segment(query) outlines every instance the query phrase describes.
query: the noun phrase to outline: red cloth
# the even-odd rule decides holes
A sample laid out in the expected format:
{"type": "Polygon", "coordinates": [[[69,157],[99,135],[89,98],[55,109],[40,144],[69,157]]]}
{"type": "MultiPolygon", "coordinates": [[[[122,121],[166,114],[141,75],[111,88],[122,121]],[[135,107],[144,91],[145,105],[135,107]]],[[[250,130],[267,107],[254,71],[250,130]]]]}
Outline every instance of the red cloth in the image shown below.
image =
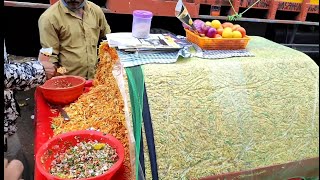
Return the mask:
{"type": "MultiPolygon", "coordinates": [[[[45,100],[40,90],[40,89],[37,88],[34,95],[35,99],[35,129],[34,152],[35,156],[36,154],[38,149],[45,143],[53,136],[53,131],[51,128],[51,118],[57,116],[58,116],[59,112],[55,112],[55,113],[50,110],[50,106],[48,104],[45,100]]],[[[112,180],[125,180],[123,172],[124,168],[125,167],[121,167],[117,173],[113,176],[112,180]]],[[[35,163],[35,168],[34,179],[37,180],[46,180],[46,179],[37,169],[36,165],[35,163]]],[[[87,80],[85,92],[88,92],[90,87],[92,86],[92,82],[87,80]]]]}

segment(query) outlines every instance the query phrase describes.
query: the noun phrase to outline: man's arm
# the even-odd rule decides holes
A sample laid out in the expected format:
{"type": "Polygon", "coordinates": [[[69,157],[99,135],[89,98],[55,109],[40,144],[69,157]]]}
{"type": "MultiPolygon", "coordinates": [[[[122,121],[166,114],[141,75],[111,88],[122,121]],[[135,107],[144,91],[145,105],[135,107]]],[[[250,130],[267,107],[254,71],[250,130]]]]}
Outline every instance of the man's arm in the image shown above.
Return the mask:
{"type": "Polygon", "coordinates": [[[53,52],[51,56],[50,57],[49,61],[53,63],[58,66],[59,62],[58,56],[59,52],[59,40],[58,35],[55,30],[54,25],[46,16],[42,15],[39,19],[38,24],[40,37],[40,41],[42,48],[47,48],[51,47],[53,48],[53,52]]]}
{"type": "Polygon", "coordinates": [[[100,10],[99,24],[100,30],[100,34],[99,39],[105,39],[105,35],[111,33],[111,30],[109,24],[107,22],[105,15],[101,9],[100,10]]]}

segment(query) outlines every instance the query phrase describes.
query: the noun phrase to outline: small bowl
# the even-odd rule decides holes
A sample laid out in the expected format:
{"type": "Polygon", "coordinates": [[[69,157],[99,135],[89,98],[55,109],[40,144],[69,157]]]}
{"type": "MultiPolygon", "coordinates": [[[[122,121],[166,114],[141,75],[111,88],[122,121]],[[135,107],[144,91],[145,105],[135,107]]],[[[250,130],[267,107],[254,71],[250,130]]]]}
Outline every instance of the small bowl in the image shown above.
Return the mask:
{"type": "Polygon", "coordinates": [[[44,97],[49,103],[56,105],[65,105],[69,104],[73,102],[83,93],[86,80],[82,77],[78,76],[67,75],[63,76],[60,76],[54,77],[44,83],[43,85],[39,86],[44,97]],[[66,87],[60,86],[65,84],[62,83],[64,83],[71,85],[70,87],[64,86],[66,87]]]}
{"type": "Polygon", "coordinates": [[[44,176],[49,180],[65,180],[55,176],[50,173],[50,169],[51,163],[54,159],[54,155],[57,153],[61,153],[66,151],[69,147],[77,145],[77,140],[84,142],[91,140],[96,140],[100,143],[105,143],[109,145],[114,149],[115,149],[119,157],[118,161],[114,163],[108,171],[101,175],[84,179],[76,179],[79,180],[110,180],[115,173],[119,170],[122,165],[124,161],[124,148],[121,142],[117,139],[109,134],[105,135],[102,132],[86,130],[76,131],[62,134],[54,137],[41,146],[36,155],[36,166],[40,173],[44,176]]]}

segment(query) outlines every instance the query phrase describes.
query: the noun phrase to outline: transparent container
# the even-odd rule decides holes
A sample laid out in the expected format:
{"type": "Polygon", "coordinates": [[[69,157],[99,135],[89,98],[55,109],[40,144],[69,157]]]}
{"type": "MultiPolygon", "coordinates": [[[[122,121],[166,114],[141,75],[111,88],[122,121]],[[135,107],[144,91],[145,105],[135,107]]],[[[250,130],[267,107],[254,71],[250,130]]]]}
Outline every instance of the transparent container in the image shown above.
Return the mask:
{"type": "Polygon", "coordinates": [[[133,16],[132,33],[133,37],[140,38],[148,38],[150,31],[151,23],[153,15],[152,12],[143,10],[137,10],[133,11],[133,16]]]}

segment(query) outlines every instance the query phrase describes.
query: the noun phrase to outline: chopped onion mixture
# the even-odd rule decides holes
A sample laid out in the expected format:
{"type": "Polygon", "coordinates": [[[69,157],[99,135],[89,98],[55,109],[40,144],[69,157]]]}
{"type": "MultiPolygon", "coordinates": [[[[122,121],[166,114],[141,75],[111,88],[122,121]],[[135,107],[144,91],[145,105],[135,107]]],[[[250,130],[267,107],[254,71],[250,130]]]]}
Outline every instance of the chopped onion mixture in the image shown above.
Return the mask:
{"type": "Polygon", "coordinates": [[[71,83],[64,79],[59,79],[55,81],[54,82],[54,86],[57,88],[63,88],[72,87],[73,86],[72,83],[71,83]]]}
{"type": "Polygon", "coordinates": [[[118,160],[118,156],[116,152],[112,147],[107,144],[103,143],[99,143],[98,141],[89,141],[87,142],[80,142],[75,146],[69,148],[63,153],[57,154],[53,157],[56,158],[52,161],[51,166],[50,173],[61,178],[74,179],[86,178],[98,176],[108,171],[111,166],[118,160]]]}

